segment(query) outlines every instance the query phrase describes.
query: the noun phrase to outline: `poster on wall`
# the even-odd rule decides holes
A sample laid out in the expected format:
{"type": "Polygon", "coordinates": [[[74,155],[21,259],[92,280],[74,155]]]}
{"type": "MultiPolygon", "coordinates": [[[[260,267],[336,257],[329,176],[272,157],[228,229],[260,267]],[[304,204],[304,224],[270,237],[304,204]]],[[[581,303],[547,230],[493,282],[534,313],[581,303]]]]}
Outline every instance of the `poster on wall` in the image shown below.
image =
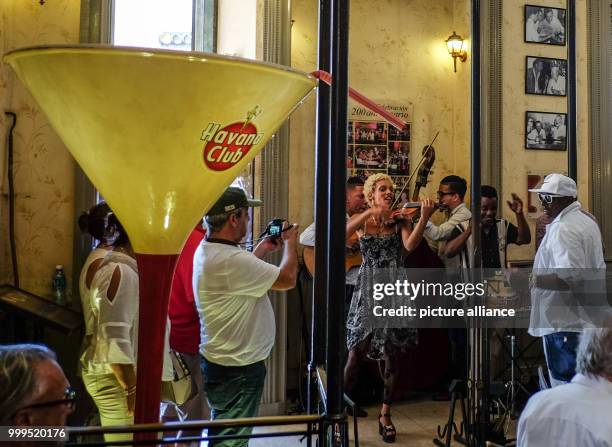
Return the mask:
{"type": "Polygon", "coordinates": [[[553,96],[566,96],[567,59],[557,59],[541,57],[526,56],[525,77],[525,94],[533,94],[553,96]]]}
{"type": "Polygon", "coordinates": [[[358,105],[352,105],[349,111],[347,155],[347,176],[360,176],[364,181],[371,175],[377,173],[384,173],[390,175],[396,186],[396,200],[400,205],[409,201],[409,190],[408,186],[402,190],[408,179],[410,173],[411,125],[413,107],[411,103],[394,103],[378,102],[388,111],[396,115],[407,123],[406,129],[399,130],[389,124],[376,114],[368,109],[358,105]]]}
{"type": "Polygon", "coordinates": [[[530,149],[555,150],[566,150],[566,124],[567,114],[562,112],[555,113],[545,112],[527,111],[525,118],[525,148],[530,149]]]}
{"type": "Polygon", "coordinates": [[[525,35],[525,42],[554,45],[565,45],[566,41],[566,9],[549,7],[544,5],[525,5],[524,13],[525,35]]]}

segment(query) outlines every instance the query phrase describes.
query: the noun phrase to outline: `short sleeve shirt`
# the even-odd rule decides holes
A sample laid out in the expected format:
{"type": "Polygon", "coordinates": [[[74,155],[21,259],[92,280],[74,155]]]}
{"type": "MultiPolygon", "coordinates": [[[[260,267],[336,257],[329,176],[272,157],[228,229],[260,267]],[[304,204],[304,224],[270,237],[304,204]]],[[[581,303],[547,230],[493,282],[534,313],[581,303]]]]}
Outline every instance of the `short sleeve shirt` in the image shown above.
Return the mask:
{"type": "MultiPolygon", "coordinates": [[[[493,269],[497,268],[501,268],[501,261],[499,255],[498,232],[497,225],[493,225],[487,233],[483,230],[481,235],[482,265],[483,268],[489,268],[493,269]]],[[[516,226],[511,223],[508,223],[506,238],[506,244],[515,244],[518,237],[518,230],[516,226]]],[[[462,232],[456,227],[451,235],[451,239],[458,237],[462,232]]]]}
{"type": "Polygon", "coordinates": [[[202,270],[199,276],[198,293],[198,310],[200,314],[201,332],[200,352],[208,361],[225,366],[243,366],[255,363],[267,358],[273,346],[275,337],[275,322],[273,310],[267,293],[280,274],[280,268],[258,258],[252,253],[235,246],[217,242],[203,241],[201,249],[196,252],[196,256],[201,256],[201,260],[194,259],[194,266],[201,265],[202,270]]]}

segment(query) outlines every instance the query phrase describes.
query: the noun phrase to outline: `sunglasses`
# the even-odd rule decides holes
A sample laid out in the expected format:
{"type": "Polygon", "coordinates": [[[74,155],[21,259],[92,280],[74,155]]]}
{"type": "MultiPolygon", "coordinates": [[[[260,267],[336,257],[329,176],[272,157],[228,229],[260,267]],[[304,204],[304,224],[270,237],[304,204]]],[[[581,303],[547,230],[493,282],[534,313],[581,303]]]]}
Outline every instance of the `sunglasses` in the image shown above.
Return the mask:
{"type": "Polygon", "coordinates": [[[76,392],[72,387],[67,387],[64,393],[64,398],[60,400],[51,401],[47,402],[33,404],[22,408],[18,411],[26,409],[50,407],[60,405],[68,405],[70,410],[74,409],[76,400],[76,392]]]}
{"type": "Polygon", "coordinates": [[[551,204],[554,198],[559,196],[551,194],[539,193],[538,192],[538,197],[542,204],[551,204]]]}
{"type": "Polygon", "coordinates": [[[437,195],[438,197],[442,197],[448,195],[452,195],[456,194],[455,192],[451,192],[437,191],[437,195]]]}

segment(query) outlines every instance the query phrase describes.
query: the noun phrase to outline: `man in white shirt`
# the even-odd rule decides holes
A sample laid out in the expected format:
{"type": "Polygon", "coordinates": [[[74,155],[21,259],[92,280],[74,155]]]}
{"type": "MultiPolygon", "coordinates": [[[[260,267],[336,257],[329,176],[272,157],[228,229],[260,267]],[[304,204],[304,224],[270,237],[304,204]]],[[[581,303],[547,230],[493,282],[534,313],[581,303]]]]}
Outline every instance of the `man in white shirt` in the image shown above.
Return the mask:
{"type": "Polygon", "coordinates": [[[612,329],[608,328],[586,329],[581,337],[577,357],[577,373],[573,378],[571,383],[540,392],[531,397],[522,413],[518,424],[517,445],[521,447],[548,447],[569,446],[592,447],[612,447],[612,425],[611,421],[612,409],[612,329]]]}
{"type": "Polygon", "coordinates": [[[423,234],[428,238],[435,241],[444,241],[449,240],[456,226],[461,223],[471,219],[471,213],[464,203],[464,199],[467,189],[467,182],[462,178],[455,175],[450,175],[442,178],[437,193],[439,208],[447,213],[447,220],[439,226],[432,223],[430,219],[423,234]]]}
{"type": "Polygon", "coordinates": [[[531,12],[526,22],[525,29],[525,40],[528,42],[539,42],[539,34],[537,31],[538,14],[538,10],[532,7],[531,12]]]}
{"type": "Polygon", "coordinates": [[[547,176],[540,188],[528,190],[538,194],[546,215],[553,220],[547,227],[545,235],[537,251],[533,265],[531,298],[532,304],[529,333],[533,336],[543,337],[544,349],[552,387],[569,382],[574,375],[576,366],[576,352],[580,330],[590,321],[585,317],[584,310],[589,311],[583,306],[578,306],[581,297],[594,298],[605,293],[605,263],[603,257],[601,233],[596,223],[581,211],[581,204],[576,201],[577,193],[576,184],[574,180],[561,174],[554,173],[547,176]]]}
{"type": "MultiPolygon", "coordinates": [[[[435,225],[429,220],[426,225],[424,235],[431,240],[440,242],[450,240],[453,236],[453,232],[458,225],[471,219],[471,212],[464,203],[464,198],[467,191],[467,182],[462,178],[456,175],[448,175],[441,180],[437,193],[439,209],[444,210],[448,219],[440,225],[435,225]]],[[[467,331],[463,328],[449,328],[448,333],[450,344],[450,366],[448,379],[449,385],[455,379],[465,380],[467,376],[467,331]]],[[[451,259],[442,259],[447,268],[460,268],[460,259],[456,257],[451,259]]],[[[433,400],[450,400],[450,394],[446,391],[435,395],[433,400]]],[[[441,247],[438,251],[442,253],[441,247]]]]}
{"type": "Polygon", "coordinates": [[[561,115],[557,115],[554,120],[554,124],[551,129],[551,133],[552,137],[555,142],[560,142],[566,139],[566,127],[563,122],[563,118],[561,115]]]}
{"type": "MultiPolygon", "coordinates": [[[[251,253],[237,245],[246,237],[249,220],[249,207],[259,206],[262,202],[249,199],[241,188],[229,187],[206,215],[207,235],[198,254],[202,258],[194,260],[194,275],[200,275],[198,289],[198,307],[201,325],[201,339],[200,350],[205,389],[212,412],[212,419],[231,419],[257,416],[266,373],[264,361],[269,355],[275,341],[275,322],[273,310],[267,294],[268,290],[288,290],[295,286],[297,274],[297,243],[298,225],[288,226],[286,221],[281,236],[264,238],[251,253]],[[265,255],[282,247],[284,252],[279,267],[261,260],[265,255]]],[[[251,428],[208,430],[208,436],[235,434],[250,434],[251,428]]],[[[243,446],[248,444],[248,439],[220,441],[211,440],[208,446],[243,446]]]]}

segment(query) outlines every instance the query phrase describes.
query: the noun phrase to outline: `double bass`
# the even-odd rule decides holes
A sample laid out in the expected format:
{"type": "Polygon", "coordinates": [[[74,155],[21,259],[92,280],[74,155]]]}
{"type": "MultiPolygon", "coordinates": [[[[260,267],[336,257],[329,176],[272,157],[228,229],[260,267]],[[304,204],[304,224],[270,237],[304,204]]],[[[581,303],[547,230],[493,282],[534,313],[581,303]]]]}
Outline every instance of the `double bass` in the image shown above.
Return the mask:
{"type": "MultiPolygon", "coordinates": [[[[404,264],[404,268],[444,268],[444,264],[437,254],[431,248],[423,237],[417,247],[405,257],[404,264]]],[[[414,190],[411,199],[414,202],[419,201],[419,196],[420,190],[426,186],[429,181],[428,179],[435,161],[435,148],[430,144],[423,148],[422,157],[416,178],[414,190]]],[[[417,209],[411,217],[415,220],[419,217],[420,209],[417,209]]]]}

